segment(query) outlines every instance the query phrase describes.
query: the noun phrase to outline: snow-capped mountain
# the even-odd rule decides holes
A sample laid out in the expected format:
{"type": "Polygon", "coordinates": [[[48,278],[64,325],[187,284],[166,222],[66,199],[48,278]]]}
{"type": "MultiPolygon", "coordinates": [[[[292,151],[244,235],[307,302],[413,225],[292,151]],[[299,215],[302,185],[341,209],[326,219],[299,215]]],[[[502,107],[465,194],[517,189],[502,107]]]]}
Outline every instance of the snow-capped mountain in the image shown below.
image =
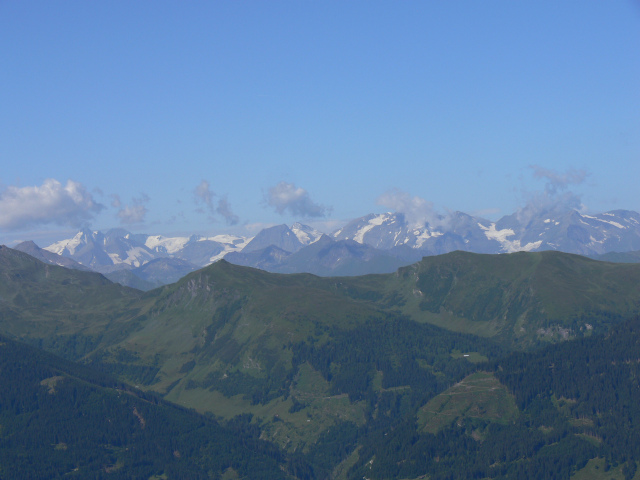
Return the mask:
{"type": "Polygon", "coordinates": [[[249,242],[243,250],[244,253],[259,251],[270,246],[274,246],[286,252],[292,253],[296,252],[302,248],[315,242],[320,239],[322,233],[306,225],[297,222],[290,228],[284,224],[271,227],[262,230],[249,242]]]}
{"type": "Polygon", "coordinates": [[[258,268],[276,273],[298,273],[303,272],[323,276],[349,276],[373,273],[391,273],[413,261],[406,261],[379,249],[349,240],[341,240],[337,241],[327,235],[322,235],[318,240],[292,253],[284,250],[274,245],[270,245],[262,249],[248,252],[235,252],[228,255],[225,259],[231,263],[258,268]]]}
{"type": "Polygon", "coordinates": [[[559,214],[554,212],[544,213],[530,218],[520,219],[517,214],[501,218],[497,223],[495,229],[503,235],[502,243],[508,251],[515,251],[521,246],[531,246],[530,250],[556,250],[584,255],[596,255],[613,251],[624,252],[640,249],[640,214],[630,211],[618,210],[592,215],[582,214],[573,210],[559,214]]]}
{"type": "Polygon", "coordinates": [[[122,264],[132,267],[139,267],[158,256],[137,239],[132,238],[130,233],[122,229],[111,229],[105,233],[83,229],[71,239],[58,242],[45,248],[45,250],[67,257],[95,270],[100,272],[100,267],[122,264]]]}
{"type": "Polygon", "coordinates": [[[640,249],[640,214],[630,211],[618,210],[595,215],[582,214],[574,210],[562,212],[539,212],[535,215],[526,215],[522,212],[506,216],[495,222],[458,212],[439,218],[432,224],[410,225],[401,213],[373,214],[354,220],[332,235],[337,240],[353,240],[382,250],[413,249],[425,255],[443,254],[457,249],[481,253],[507,253],[520,251],[558,250],[566,252],[587,255],[600,254],[611,251],[628,251],[640,249]]]}
{"type": "MultiPolygon", "coordinates": [[[[301,223],[266,228],[252,238],[228,235],[168,237],[157,235],[132,234],[122,229],[115,229],[105,232],[82,230],[72,238],[55,243],[44,249],[108,275],[123,269],[137,271],[155,259],[186,261],[179,272],[208,265],[230,254],[228,261],[278,272],[308,272],[323,275],[349,275],[387,271],[419,260],[424,256],[441,254],[459,250],[481,253],[509,253],[519,251],[556,250],[590,256],[595,256],[614,251],[623,252],[640,250],[640,213],[621,210],[591,215],[574,211],[520,211],[494,222],[460,212],[438,217],[422,224],[410,223],[402,213],[371,214],[354,220],[329,236],[301,223]]],[[[175,265],[163,265],[158,271],[169,272],[175,265]]],[[[154,283],[161,283],[161,279],[153,278],[154,283]]]]}
{"type": "Polygon", "coordinates": [[[312,227],[296,222],[292,225],[291,230],[296,236],[302,245],[306,246],[314,243],[318,241],[324,234],[312,227]]]}
{"type": "Polygon", "coordinates": [[[75,261],[70,258],[61,256],[40,248],[32,241],[25,241],[13,247],[16,250],[26,253],[39,260],[45,263],[61,266],[66,268],[84,271],[91,271],[91,269],[75,261]]]}
{"type": "Polygon", "coordinates": [[[398,248],[409,248],[420,251],[425,255],[431,255],[444,253],[455,250],[470,250],[480,253],[492,253],[496,250],[493,240],[483,233],[484,229],[490,229],[491,221],[470,216],[461,212],[456,212],[448,217],[440,217],[433,225],[428,223],[420,224],[410,224],[402,213],[371,214],[352,221],[341,229],[333,233],[333,237],[337,240],[351,240],[383,250],[390,250],[398,248]]]}
{"type": "Polygon", "coordinates": [[[212,237],[206,237],[195,235],[188,237],[167,237],[156,235],[132,234],[122,229],[113,229],[105,232],[86,230],[79,231],[73,238],[57,242],[44,249],[48,251],[74,260],[101,273],[105,273],[120,269],[130,269],[140,267],[155,259],[162,258],[177,258],[202,268],[222,258],[229,252],[242,250],[250,239],[229,235],[219,235],[212,237]]]}

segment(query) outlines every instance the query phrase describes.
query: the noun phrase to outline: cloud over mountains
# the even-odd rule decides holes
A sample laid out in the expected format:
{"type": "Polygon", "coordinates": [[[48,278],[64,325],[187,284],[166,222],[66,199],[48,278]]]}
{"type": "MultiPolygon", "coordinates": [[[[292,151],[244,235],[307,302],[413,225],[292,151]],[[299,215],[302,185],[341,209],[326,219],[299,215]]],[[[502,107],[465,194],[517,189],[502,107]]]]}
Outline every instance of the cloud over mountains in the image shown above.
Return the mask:
{"type": "Polygon", "coordinates": [[[112,195],[113,200],[112,202],[112,206],[118,209],[117,216],[122,224],[129,225],[143,223],[145,219],[148,209],[146,208],[149,198],[146,194],[142,194],[140,197],[134,198],[133,197],[131,205],[124,205],[122,204],[118,195],[112,195]]]}
{"type": "Polygon", "coordinates": [[[583,211],[585,208],[581,200],[581,196],[569,190],[570,185],[580,185],[587,179],[588,173],[584,170],[571,168],[562,173],[555,170],[542,167],[538,165],[532,165],[531,168],[535,179],[541,179],[545,180],[545,185],[543,190],[527,194],[526,204],[516,212],[519,221],[526,225],[532,219],[545,212],[555,212],[560,213],[572,210],[583,211]]]}
{"type": "Polygon", "coordinates": [[[24,187],[10,186],[0,193],[0,228],[8,230],[17,230],[45,224],[58,224],[56,225],[78,227],[89,221],[105,207],[97,202],[81,183],[68,179],[65,186],[57,180],[49,178],[45,180],[41,186],[28,186],[24,187]]]}
{"type": "Polygon", "coordinates": [[[423,227],[427,223],[431,225],[437,225],[441,222],[441,218],[435,210],[433,203],[417,196],[412,196],[406,192],[396,188],[388,191],[379,196],[376,201],[377,204],[393,210],[404,215],[406,220],[410,225],[423,227]]]}
{"type": "Polygon", "coordinates": [[[222,216],[227,225],[236,225],[239,221],[239,217],[233,213],[231,206],[226,195],[220,196],[217,201],[217,206],[215,201],[216,193],[212,191],[208,181],[202,180],[198,186],[194,190],[194,197],[196,204],[204,204],[211,220],[215,220],[216,214],[222,216]]]}
{"type": "Polygon", "coordinates": [[[315,202],[311,199],[309,193],[304,189],[293,184],[282,181],[270,188],[265,196],[265,200],[268,205],[274,208],[277,213],[282,214],[288,213],[294,216],[309,217],[324,217],[329,213],[331,209],[315,202]]]}

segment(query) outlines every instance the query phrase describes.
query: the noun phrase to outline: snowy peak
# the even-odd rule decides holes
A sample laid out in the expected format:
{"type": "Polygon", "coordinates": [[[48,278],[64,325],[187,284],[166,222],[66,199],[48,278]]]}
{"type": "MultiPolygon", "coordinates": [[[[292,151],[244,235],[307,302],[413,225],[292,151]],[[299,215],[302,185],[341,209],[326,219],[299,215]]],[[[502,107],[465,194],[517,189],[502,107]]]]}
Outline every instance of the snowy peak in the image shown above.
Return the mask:
{"type": "Polygon", "coordinates": [[[176,258],[202,267],[222,258],[229,252],[241,250],[247,244],[247,238],[229,235],[219,235],[210,238],[194,235],[187,237],[167,237],[159,235],[132,234],[124,229],[113,229],[103,233],[98,231],[82,230],[72,238],[58,242],[46,247],[47,251],[72,259],[81,264],[98,271],[105,272],[120,268],[135,268],[140,267],[155,259],[164,258],[176,258]]]}
{"type": "MultiPolygon", "coordinates": [[[[422,256],[443,254],[456,250],[484,253],[508,253],[522,251],[556,250],[584,255],[600,255],[613,251],[624,252],[640,250],[640,214],[632,211],[618,210],[597,214],[586,214],[574,210],[562,211],[553,209],[544,211],[520,211],[493,222],[458,211],[430,219],[431,223],[410,221],[401,213],[375,213],[354,220],[329,236],[336,242],[352,242],[380,251],[387,256],[409,262],[419,260],[422,256]]],[[[138,268],[155,259],[164,258],[179,259],[199,267],[207,266],[233,252],[252,253],[273,247],[267,263],[282,262],[283,256],[297,254],[290,261],[305,272],[304,261],[311,262],[307,247],[317,253],[330,239],[312,227],[296,222],[291,227],[280,225],[264,229],[252,238],[229,235],[219,235],[208,237],[198,235],[169,237],[160,235],[133,234],[122,229],[112,229],[105,233],[86,229],[79,232],[72,238],[55,243],[45,248],[49,252],[72,259],[85,266],[101,272],[138,268]]],[[[343,252],[345,258],[361,258],[345,245],[331,245],[331,252],[343,252]]]]}
{"type": "Polygon", "coordinates": [[[99,232],[95,232],[87,229],[83,229],[76,234],[73,238],[60,241],[44,248],[46,250],[59,255],[70,256],[74,255],[79,248],[96,242],[99,238],[104,236],[99,232]]]}
{"type": "Polygon", "coordinates": [[[184,248],[185,244],[190,241],[190,237],[166,237],[159,235],[150,235],[145,239],[144,245],[151,250],[161,254],[171,255],[177,252],[184,248]]]}
{"type": "Polygon", "coordinates": [[[275,246],[287,252],[292,253],[298,251],[304,245],[298,238],[294,232],[286,225],[282,224],[261,230],[242,250],[246,253],[261,250],[270,246],[275,246]]]}
{"type": "MultiPolygon", "coordinates": [[[[620,210],[591,215],[572,210],[561,212],[542,212],[535,216],[524,219],[518,218],[518,213],[500,219],[496,225],[496,230],[507,234],[506,230],[510,230],[514,233],[508,241],[518,240],[523,251],[528,245],[533,250],[556,250],[584,255],[597,255],[612,251],[631,251],[640,247],[640,215],[635,212],[620,210]]],[[[509,241],[502,242],[506,251],[513,251],[509,247],[509,241]]]]}
{"type": "Polygon", "coordinates": [[[309,245],[314,243],[318,241],[323,235],[323,233],[309,226],[297,222],[292,225],[290,230],[294,233],[302,245],[309,245]]]}
{"type": "MultiPolygon", "coordinates": [[[[382,214],[371,214],[361,218],[353,220],[344,227],[333,234],[333,237],[337,240],[351,240],[361,244],[365,244],[380,249],[386,250],[396,246],[406,244],[411,242],[411,237],[417,235],[409,233],[409,227],[404,217],[401,213],[386,213],[382,214]]],[[[418,229],[418,235],[424,235],[425,229],[418,229]]],[[[430,236],[428,230],[426,234],[430,236]]]]}
{"type": "Polygon", "coordinates": [[[337,240],[351,240],[383,250],[405,249],[410,248],[424,255],[442,254],[455,250],[462,250],[480,253],[508,253],[520,251],[556,250],[585,255],[601,254],[610,251],[630,251],[640,249],[640,213],[618,210],[595,215],[588,215],[572,210],[561,212],[555,211],[539,212],[533,216],[530,212],[519,212],[502,218],[496,222],[471,216],[462,212],[457,212],[435,219],[436,224],[410,225],[401,213],[372,214],[354,220],[332,235],[337,240]]]}
{"type": "Polygon", "coordinates": [[[45,263],[78,270],[86,271],[90,271],[90,269],[78,263],[71,259],[40,248],[32,241],[25,241],[13,247],[16,250],[21,251],[45,263]]]}
{"type": "Polygon", "coordinates": [[[477,232],[471,232],[479,227],[475,226],[478,221],[487,222],[456,211],[449,218],[440,217],[436,219],[438,224],[433,226],[426,222],[422,224],[409,223],[402,213],[371,214],[351,222],[333,235],[336,240],[352,240],[358,243],[365,244],[381,250],[389,250],[395,248],[409,248],[417,250],[424,250],[425,254],[437,254],[449,248],[443,244],[456,247],[453,249],[463,249],[469,238],[478,236],[477,232]]]}

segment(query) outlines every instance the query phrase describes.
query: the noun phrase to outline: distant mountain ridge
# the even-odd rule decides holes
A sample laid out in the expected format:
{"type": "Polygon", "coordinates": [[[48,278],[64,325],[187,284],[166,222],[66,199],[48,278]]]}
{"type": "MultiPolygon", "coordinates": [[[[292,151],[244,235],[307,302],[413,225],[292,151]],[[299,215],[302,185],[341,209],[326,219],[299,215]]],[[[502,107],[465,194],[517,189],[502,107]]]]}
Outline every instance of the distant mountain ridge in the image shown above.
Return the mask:
{"type": "Polygon", "coordinates": [[[91,271],[91,269],[81,264],[70,258],[62,256],[40,248],[32,241],[25,241],[13,247],[16,250],[26,253],[43,262],[68,268],[85,271],[91,271]]]}
{"type": "MultiPolygon", "coordinates": [[[[72,238],[55,243],[43,249],[70,259],[93,270],[109,275],[124,269],[136,270],[157,259],[179,259],[198,269],[224,258],[233,263],[283,273],[307,272],[323,276],[345,276],[372,273],[389,273],[419,260],[425,256],[437,255],[458,250],[479,253],[510,253],[520,251],[535,251],[554,250],[597,258],[609,252],[640,251],[640,214],[632,211],[618,210],[591,215],[572,210],[552,210],[533,213],[522,211],[493,221],[459,212],[425,221],[411,221],[402,213],[371,214],[354,220],[328,236],[309,226],[296,222],[291,227],[281,225],[265,228],[252,238],[232,235],[169,237],[158,235],[134,234],[122,229],[113,229],[106,232],[83,230],[72,238]]],[[[176,280],[168,277],[150,280],[156,285],[176,280]]],[[[172,270],[165,264],[165,271],[172,270]]]]}
{"type": "Polygon", "coordinates": [[[97,271],[101,271],[103,267],[110,267],[114,265],[120,265],[124,268],[131,267],[139,267],[157,258],[170,257],[176,257],[199,266],[203,266],[218,260],[231,251],[241,250],[250,239],[229,235],[219,235],[212,237],[205,237],[194,235],[187,237],[166,237],[158,235],[132,234],[124,229],[111,229],[105,233],[83,229],[71,239],[61,240],[43,249],[74,260],[97,271]]]}
{"type": "Polygon", "coordinates": [[[334,232],[333,237],[339,240],[352,240],[384,250],[406,247],[421,251],[426,255],[440,254],[455,250],[470,251],[476,253],[512,253],[518,251],[531,251],[554,250],[585,255],[603,254],[612,251],[630,251],[640,249],[640,214],[630,211],[618,210],[595,215],[582,214],[574,210],[562,212],[542,212],[529,218],[518,213],[503,217],[496,222],[458,212],[446,217],[441,217],[431,224],[411,225],[402,213],[373,214],[354,220],[338,231],[334,232]]]}

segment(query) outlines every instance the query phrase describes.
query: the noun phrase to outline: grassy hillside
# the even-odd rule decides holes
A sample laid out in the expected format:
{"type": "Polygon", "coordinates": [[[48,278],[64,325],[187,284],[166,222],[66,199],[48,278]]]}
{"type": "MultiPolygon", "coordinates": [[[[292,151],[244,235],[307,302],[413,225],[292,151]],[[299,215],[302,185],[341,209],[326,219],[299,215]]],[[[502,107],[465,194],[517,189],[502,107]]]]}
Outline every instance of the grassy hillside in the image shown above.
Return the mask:
{"type": "Polygon", "coordinates": [[[482,351],[483,355],[494,358],[503,350],[472,337],[448,332],[392,315],[369,302],[348,298],[336,290],[329,281],[310,275],[276,275],[253,269],[220,262],[185,277],[178,283],[145,294],[138,303],[140,314],[129,321],[137,326],[125,339],[91,354],[85,359],[96,367],[118,375],[140,387],[158,392],[172,402],[229,419],[242,413],[251,413],[261,425],[264,435],[291,451],[301,451],[311,455],[328,430],[360,428],[375,417],[378,401],[404,403],[406,407],[386,409],[384,415],[396,420],[412,404],[441,390],[475,368],[465,357],[454,358],[453,351],[482,351]]]}
{"type": "Polygon", "coordinates": [[[546,252],[487,255],[459,252],[424,259],[391,275],[359,277],[342,281],[340,287],[344,294],[356,299],[369,295],[377,304],[402,313],[419,322],[427,322],[447,329],[493,338],[507,347],[528,348],[543,343],[575,338],[598,331],[605,331],[611,325],[640,312],[640,265],[599,262],[576,255],[547,251],[546,252]]]}
{"type": "MultiPolygon", "coordinates": [[[[483,372],[475,372],[432,399],[419,409],[417,414],[419,430],[435,434],[452,424],[461,425],[470,419],[482,419],[487,421],[508,424],[517,417],[518,411],[513,397],[504,386],[491,373],[483,372]]],[[[477,434],[477,439],[482,438],[477,434]]]]}
{"type": "MultiPolygon", "coordinates": [[[[609,264],[557,252],[482,255],[459,252],[424,259],[393,274],[356,277],[322,278],[307,274],[274,274],[221,261],[190,274],[174,284],[143,293],[113,285],[100,276],[82,277],[47,269],[5,250],[0,252],[0,273],[4,278],[1,308],[13,309],[16,320],[0,324],[10,334],[24,336],[128,382],[144,391],[152,391],[177,404],[230,421],[239,416],[265,439],[272,440],[298,460],[298,477],[325,478],[333,475],[387,479],[390,471],[404,479],[420,469],[388,467],[399,459],[379,452],[376,446],[418,437],[423,447],[455,437],[463,449],[491,435],[512,436],[513,422],[540,446],[555,442],[584,456],[571,461],[573,466],[596,455],[587,433],[561,439],[546,435],[544,419],[532,431],[523,413],[532,406],[519,406],[518,414],[513,406],[516,395],[497,383],[497,373],[484,377],[468,377],[514,349],[531,349],[561,341],[588,338],[636,314],[640,303],[640,265],[609,264]],[[363,465],[374,457],[385,470],[363,465]],[[478,393],[472,398],[458,395],[466,391],[478,393]]],[[[536,450],[525,444],[519,454],[532,456],[536,450]]],[[[459,468],[445,462],[440,468],[459,468]]]]}
{"type": "Polygon", "coordinates": [[[214,421],[162,401],[107,376],[4,337],[0,337],[0,380],[5,387],[0,392],[0,477],[4,479],[95,478],[168,478],[181,479],[240,478],[292,478],[284,472],[291,470],[286,458],[274,447],[253,437],[250,429],[222,427],[214,421]]]}
{"type": "Polygon", "coordinates": [[[96,348],[105,330],[114,320],[134,314],[130,305],[140,297],[141,292],[112,283],[100,274],[69,269],[44,263],[22,252],[0,245],[0,333],[24,339],[33,343],[38,343],[62,354],[68,358],[78,358],[96,348]]]}
{"type": "Polygon", "coordinates": [[[510,354],[497,362],[484,366],[485,372],[477,372],[436,396],[417,409],[415,417],[394,428],[383,430],[362,441],[357,460],[346,476],[353,479],[420,478],[442,479],[457,478],[538,479],[542,478],[565,479],[571,478],[618,479],[640,478],[637,466],[640,459],[640,407],[637,401],[640,373],[639,353],[640,341],[640,320],[636,319],[615,325],[606,336],[596,335],[549,346],[536,352],[510,354]]]}

